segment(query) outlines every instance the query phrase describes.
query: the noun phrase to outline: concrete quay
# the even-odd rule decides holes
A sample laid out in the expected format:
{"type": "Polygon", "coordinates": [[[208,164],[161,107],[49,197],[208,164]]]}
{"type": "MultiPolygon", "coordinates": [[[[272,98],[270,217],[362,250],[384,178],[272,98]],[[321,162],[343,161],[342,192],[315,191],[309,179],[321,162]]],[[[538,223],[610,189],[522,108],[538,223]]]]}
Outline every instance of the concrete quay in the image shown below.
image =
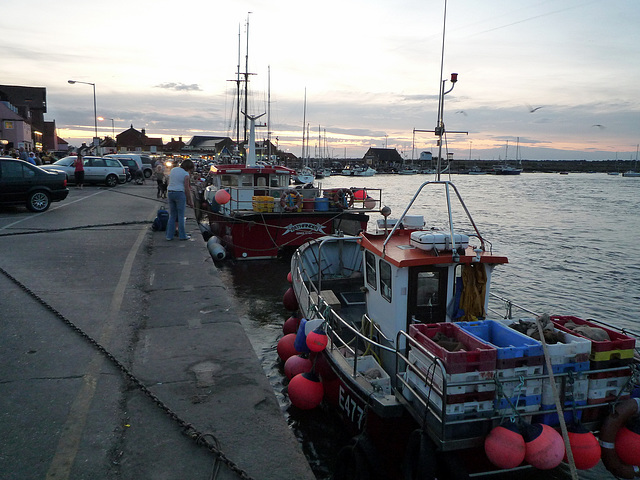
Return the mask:
{"type": "Polygon", "coordinates": [[[22,208],[0,208],[0,349],[0,476],[3,480],[24,479],[159,479],[311,479],[315,478],[293,433],[289,429],[274,394],[241,323],[232,293],[222,284],[193,218],[186,220],[192,240],[167,242],[163,233],[149,229],[159,204],[153,184],[140,186],[128,184],[111,189],[92,187],[71,190],[69,197],[42,214],[33,214],[22,208]],[[216,445],[230,462],[219,462],[216,456],[181,430],[186,423],[212,445],[216,445]],[[163,409],[117,366],[122,365],[163,404],[163,409]],[[78,330],[95,340],[110,355],[105,355],[78,330]]]}

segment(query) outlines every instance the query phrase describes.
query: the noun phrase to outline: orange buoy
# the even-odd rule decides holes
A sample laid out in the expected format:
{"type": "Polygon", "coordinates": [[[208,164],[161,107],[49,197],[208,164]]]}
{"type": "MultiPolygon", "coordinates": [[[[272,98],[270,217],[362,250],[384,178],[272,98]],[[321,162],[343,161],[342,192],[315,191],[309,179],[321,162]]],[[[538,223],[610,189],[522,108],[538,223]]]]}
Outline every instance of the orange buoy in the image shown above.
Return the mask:
{"type": "Polygon", "coordinates": [[[558,466],[562,461],[565,454],[565,449],[562,437],[556,430],[549,426],[544,424],[535,424],[524,427],[523,434],[526,448],[525,459],[529,464],[539,469],[544,470],[552,469],[558,466]]]}
{"type": "Polygon", "coordinates": [[[602,449],[601,453],[603,463],[609,472],[617,477],[630,479],[637,475],[639,466],[627,464],[619,457],[618,449],[623,450],[616,441],[619,431],[625,428],[625,424],[632,418],[640,413],[640,398],[629,398],[616,404],[612,413],[606,417],[600,429],[599,438],[599,442],[602,449]]]}
{"type": "Polygon", "coordinates": [[[305,373],[311,371],[313,365],[311,360],[300,355],[293,355],[287,359],[284,365],[284,372],[288,379],[290,380],[297,375],[301,373],[305,373]]]}
{"type": "Polygon", "coordinates": [[[301,318],[294,316],[296,315],[291,315],[284,323],[283,326],[283,332],[285,335],[291,333],[296,333],[298,329],[300,324],[301,318]]]}
{"type": "MultiPolygon", "coordinates": [[[[568,426],[568,437],[576,468],[580,470],[587,470],[595,466],[599,461],[601,457],[601,448],[597,439],[594,434],[581,425],[568,426]]],[[[568,462],[566,452],[562,461],[568,462]]]]}
{"type": "Polygon", "coordinates": [[[294,344],[295,342],[296,334],[292,334],[285,335],[278,341],[277,348],[277,352],[280,359],[285,362],[289,358],[294,355],[301,353],[296,351],[294,344]]]}
{"type": "Polygon", "coordinates": [[[521,464],[525,458],[526,448],[524,440],[517,425],[512,422],[506,422],[494,428],[493,428],[486,438],[484,446],[487,457],[492,464],[500,468],[507,469],[515,468],[521,464]]]}
{"type": "Polygon", "coordinates": [[[228,203],[230,201],[231,197],[230,193],[227,190],[221,189],[216,192],[215,197],[214,197],[216,202],[221,205],[228,203]]]}
{"type": "Polygon", "coordinates": [[[306,340],[306,344],[310,351],[315,352],[319,352],[325,349],[328,343],[328,337],[326,333],[323,329],[319,327],[314,330],[307,335],[306,340]]]}
{"type": "Polygon", "coordinates": [[[296,298],[294,290],[290,287],[285,293],[283,297],[283,304],[286,309],[290,311],[297,311],[299,306],[298,302],[296,298]]]}
{"type": "Polygon", "coordinates": [[[311,372],[301,373],[293,377],[290,382],[288,388],[288,393],[292,404],[296,407],[305,410],[312,409],[318,406],[322,401],[324,390],[319,378],[312,370],[311,372]]]}
{"type": "Polygon", "coordinates": [[[640,425],[637,421],[620,428],[616,436],[615,445],[615,450],[623,463],[629,465],[636,466],[640,466],[640,425]]]}

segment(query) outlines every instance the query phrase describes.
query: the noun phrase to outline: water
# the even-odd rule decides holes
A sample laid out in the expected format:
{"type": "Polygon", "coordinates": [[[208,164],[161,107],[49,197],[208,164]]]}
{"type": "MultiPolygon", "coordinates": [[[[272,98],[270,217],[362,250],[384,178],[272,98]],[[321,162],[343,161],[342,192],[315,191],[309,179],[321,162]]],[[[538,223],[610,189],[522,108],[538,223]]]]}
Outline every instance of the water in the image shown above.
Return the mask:
{"type": "MultiPolygon", "coordinates": [[[[493,290],[536,312],[598,319],[638,331],[640,326],[640,257],[636,259],[635,243],[640,235],[640,179],[600,174],[524,174],[517,176],[452,176],[483,237],[490,241],[494,252],[508,257],[510,263],[497,268],[492,279],[493,290]]],[[[337,451],[347,441],[334,414],[319,409],[311,412],[302,412],[290,407],[284,391],[283,374],[274,350],[288,314],[282,306],[282,296],[288,287],[286,276],[290,266],[284,261],[251,261],[225,264],[221,272],[232,287],[246,317],[245,324],[291,428],[300,440],[318,479],[329,479],[337,451]]],[[[376,175],[368,178],[332,177],[322,180],[323,188],[362,186],[383,189],[383,203],[392,208],[391,218],[398,218],[420,185],[433,176],[376,175]]],[[[428,226],[442,226],[445,219],[443,210],[428,208],[420,198],[411,214],[422,214],[428,226]]],[[[586,479],[613,478],[601,465],[579,475],[586,479]]],[[[570,478],[565,472],[554,472],[551,478],[570,478]]],[[[543,478],[542,474],[534,473],[532,478],[543,478]]]]}

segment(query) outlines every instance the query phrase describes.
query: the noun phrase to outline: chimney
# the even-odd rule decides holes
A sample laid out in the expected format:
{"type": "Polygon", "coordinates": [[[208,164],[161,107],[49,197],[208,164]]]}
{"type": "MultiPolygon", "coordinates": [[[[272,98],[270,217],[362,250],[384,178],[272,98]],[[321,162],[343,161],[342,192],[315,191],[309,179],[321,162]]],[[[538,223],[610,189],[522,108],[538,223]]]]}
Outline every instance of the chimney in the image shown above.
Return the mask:
{"type": "Polygon", "coordinates": [[[182,142],[182,137],[179,137],[179,142],[182,142]]]}
{"type": "Polygon", "coordinates": [[[143,136],[146,135],[146,131],[144,127],[143,129],[142,127],[141,132],[143,136]]]}
{"type": "Polygon", "coordinates": [[[175,141],[173,137],[171,139],[171,143],[173,143],[175,141]]]}

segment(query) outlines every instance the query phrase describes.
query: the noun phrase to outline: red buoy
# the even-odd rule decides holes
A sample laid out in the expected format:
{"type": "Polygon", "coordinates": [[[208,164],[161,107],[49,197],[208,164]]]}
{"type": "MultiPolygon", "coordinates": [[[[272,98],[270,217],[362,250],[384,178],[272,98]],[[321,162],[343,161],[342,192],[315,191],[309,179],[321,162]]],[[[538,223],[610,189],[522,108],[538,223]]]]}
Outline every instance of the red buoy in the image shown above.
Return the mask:
{"type": "Polygon", "coordinates": [[[298,374],[303,373],[310,372],[312,368],[312,362],[309,358],[305,358],[299,355],[293,355],[287,359],[284,365],[284,372],[287,378],[290,380],[298,374]]]}
{"type": "Polygon", "coordinates": [[[283,304],[286,309],[290,311],[297,311],[299,306],[298,302],[295,295],[293,288],[289,288],[285,293],[283,297],[283,304]]]}
{"type": "Polygon", "coordinates": [[[640,466],[640,428],[636,425],[629,425],[629,424],[620,428],[616,436],[615,445],[615,450],[622,462],[627,465],[640,466]]]}
{"type": "Polygon", "coordinates": [[[290,271],[287,275],[287,279],[288,283],[292,284],[292,274],[290,271]]]}
{"type": "Polygon", "coordinates": [[[277,347],[277,351],[278,355],[281,360],[286,362],[287,359],[294,355],[298,354],[300,352],[297,352],[294,345],[296,336],[296,334],[287,334],[282,337],[278,342],[277,347]]]}
{"type": "Polygon", "coordinates": [[[531,465],[539,469],[544,470],[552,469],[558,466],[562,461],[565,454],[565,449],[562,437],[556,430],[549,426],[544,424],[535,424],[526,426],[523,432],[526,447],[525,460],[531,465]]]}
{"type": "Polygon", "coordinates": [[[507,422],[494,428],[485,439],[484,449],[487,456],[492,464],[500,468],[507,469],[514,468],[520,465],[524,460],[526,451],[525,442],[516,424],[511,422],[507,422]]]}
{"type": "Polygon", "coordinates": [[[293,377],[290,382],[288,388],[288,393],[292,404],[296,407],[304,410],[313,409],[321,403],[324,392],[323,386],[318,377],[314,372],[301,373],[293,377]]]}
{"type": "Polygon", "coordinates": [[[283,332],[285,335],[291,333],[297,333],[301,318],[292,315],[292,316],[288,318],[285,322],[283,326],[283,332]]]}
{"type": "MultiPolygon", "coordinates": [[[[587,470],[595,466],[599,461],[601,457],[601,448],[597,439],[592,433],[582,426],[573,426],[569,427],[568,436],[573,457],[576,468],[582,470],[587,470]]],[[[562,461],[568,462],[566,451],[562,461]]]]}
{"type": "Polygon", "coordinates": [[[328,337],[325,331],[321,328],[317,328],[309,333],[306,338],[306,343],[309,349],[313,352],[319,352],[325,349],[328,343],[328,337]]]}

